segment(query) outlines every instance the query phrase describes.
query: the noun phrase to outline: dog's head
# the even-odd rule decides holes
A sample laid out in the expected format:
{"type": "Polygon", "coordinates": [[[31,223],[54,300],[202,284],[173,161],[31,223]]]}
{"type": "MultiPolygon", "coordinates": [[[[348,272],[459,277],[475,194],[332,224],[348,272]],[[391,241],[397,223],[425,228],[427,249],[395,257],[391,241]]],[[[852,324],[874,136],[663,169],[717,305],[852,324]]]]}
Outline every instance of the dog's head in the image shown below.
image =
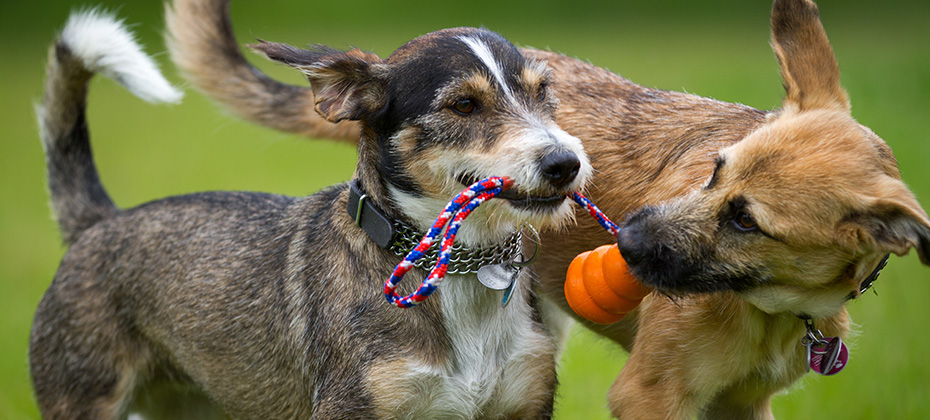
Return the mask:
{"type": "Polygon", "coordinates": [[[778,56],[787,93],[783,108],[743,140],[719,152],[713,173],[703,188],[670,203],[643,209],[629,217],[618,238],[619,247],[640,280],[670,294],[733,290],[760,309],[770,313],[788,312],[818,317],[836,314],[848,298],[858,296],[860,286],[888,252],[902,255],[915,248],[923,264],[930,264],[930,220],[901,180],[894,157],[886,144],[867,128],[852,120],[846,96],[839,84],[839,71],[814,4],[805,0],[776,0],[773,10],[773,46],[778,56]]]}
{"type": "Polygon", "coordinates": [[[401,215],[425,229],[446,202],[468,184],[488,176],[506,176],[515,180],[515,187],[485,205],[468,220],[474,228],[464,230],[460,237],[465,243],[495,240],[525,220],[542,226],[560,223],[571,215],[569,193],[582,187],[592,170],[579,140],[560,129],[553,118],[557,103],[549,88],[550,72],[545,64],[527,59],[500,35],[483,29],[457,28],[434,32],[410,41],[383,60],[373,54],[354,50],[343,52],[320,46],[308,51],[266,41],[252,47],[273,59],[300,69],[310,80],[319,113],[330,121],[357,120],[363,122],[358,176],[383,207],[400,209],[401,215]]]}

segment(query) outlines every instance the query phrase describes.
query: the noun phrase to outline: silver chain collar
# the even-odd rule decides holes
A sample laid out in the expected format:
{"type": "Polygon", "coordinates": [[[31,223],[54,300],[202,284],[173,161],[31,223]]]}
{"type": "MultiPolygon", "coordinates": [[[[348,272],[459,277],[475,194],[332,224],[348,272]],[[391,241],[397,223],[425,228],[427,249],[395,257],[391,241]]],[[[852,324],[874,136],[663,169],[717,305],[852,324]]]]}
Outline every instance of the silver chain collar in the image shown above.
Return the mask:
{"type": "MultiPolygon", "coordinates": [[[[477,273],[478,269],[484,266],[512,261],[522,252],[522,230],[519,229],[497,246],[489,248],[470,248],[456,244],[452,246],[451,254],[447,272],[451,274],[472,274],[477,273]]],[[[395,238],[389,249],[396,255],[403,257],[420,242],[423,235],[411,227],[394,220],[393,225],[395,232],[395,238]]],[[[417,260],[414,265],[420,268],[428,270],[434,266],[438,258],[440,241],[436,241],[425,254],[423,258],[417,260]]]]}

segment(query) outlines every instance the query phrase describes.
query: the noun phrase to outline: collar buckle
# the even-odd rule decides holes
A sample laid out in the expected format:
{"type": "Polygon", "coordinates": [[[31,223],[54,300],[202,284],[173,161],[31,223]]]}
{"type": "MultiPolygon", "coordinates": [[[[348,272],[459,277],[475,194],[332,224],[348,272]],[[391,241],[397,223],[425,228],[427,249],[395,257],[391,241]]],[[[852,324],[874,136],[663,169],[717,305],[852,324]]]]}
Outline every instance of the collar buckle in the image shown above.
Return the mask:
{"type": "Polygon", "coordinates": [[[362,191],[358,179],[355,179],[350,182],[350,194],[347,206],[347,211],[349,215],[353,217],[357,226],[361,227],[378,246],[384,249],[389,248],[394,241],[395,234],[394,223],[385,215],[369,200],[369,196],[362,191]]]}

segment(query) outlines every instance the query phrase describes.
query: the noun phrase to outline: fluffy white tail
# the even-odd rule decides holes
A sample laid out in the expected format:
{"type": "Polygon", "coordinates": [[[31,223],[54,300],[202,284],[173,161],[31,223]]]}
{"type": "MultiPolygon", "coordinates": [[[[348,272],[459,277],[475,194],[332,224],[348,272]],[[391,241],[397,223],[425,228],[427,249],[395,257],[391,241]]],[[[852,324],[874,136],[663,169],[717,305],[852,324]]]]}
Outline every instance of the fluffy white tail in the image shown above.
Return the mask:
{"type": "Polygon", "coordinates": [[[110,14],[96,10],[73,13],[61,33],[59,40],[83,65],[86,70],[92,73],[99,73],[120,83],[135,95],[149,102],[178,103],[184,94],[175,88],[162,76],[153,60],[143,52],[134,35],[128,31],[123,21],[110,14]]]}
{"type": "Polygon", "coordinates": [[[105,75],[121,84],[138,97],[150,102],[178,103],[183,95],[164,78],[151,58],[146,55],[122,22],[111,15],[95,10],[73,13],[49,53],[43,102],[36,107],[41,138],[45,149],[51,202],[66,243],[73,242],[86,228],[116,213],[116,209],[99,180],[93,159],[85,117],[85,107],[88,82],[96,72],[105,75]]]}

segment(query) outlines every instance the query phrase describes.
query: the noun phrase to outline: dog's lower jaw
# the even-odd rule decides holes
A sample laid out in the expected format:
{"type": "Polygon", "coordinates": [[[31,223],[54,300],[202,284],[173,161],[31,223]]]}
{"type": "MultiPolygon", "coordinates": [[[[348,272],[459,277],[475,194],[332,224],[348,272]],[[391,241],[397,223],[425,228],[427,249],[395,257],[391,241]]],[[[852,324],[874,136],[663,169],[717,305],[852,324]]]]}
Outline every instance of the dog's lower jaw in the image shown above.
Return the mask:
{"type": "Polygon", "coordinates": [[[842,311],[849,295],[849,291],[841,287],[836,287],[818,290],[813,290],[809,288],[801,288],[788,285],[771,284],[756,287],[745,290],[739,292],[740,297],[764,312],[770,314],[781,314],[788,313],[797,316],[808,316],[816,319],[834,316],[842,311]]]}
{"type": "MultiPolygon", "coordinates": [[[[652,294],[645,299],[638,310],[641,317],[636,338],[628,360],[610,391],[609,399],[612,413],[618,418],[692,419],[696,417],[709,419],[728,418],[772,419],[768,402],[774,394],[787,387],[805,374],[804,348],[799,343],[805,332],[804,323],[791,313],[767,314],[731,291],[714,294],[688,296],[673,302],[661,295],[652,294]],[[679,333],[685,328],[693,332],[685,335],[679,333]],[[741,337],[738,341],[726,337],[741,337]]],[[[836,315],[818,320],[818,326],[825,335],[845,337],[849,330],[849,322],[844,309],[836,315]]]]}
{"type": "MultiPolygon", "coordinates": [[[[754,287],[738,291],[740,296],[764,312],[771,314],[791,313],[797,316],[809,317],[815,319],[832,317],[844,311],[846,302],[860,295],[865,283],[870,285],[884,265],[887,256],[878,255],[873,257],[861,258],[857,261],[848,265],[845,270],[841,270],[834,280],[828,284],[818,287],[813,287],[807,284],[796,285],[798,281],[771,280],[754,287]]],[[[817,277],[828,278],[831,274],[824,274],[817,277]]]]}

